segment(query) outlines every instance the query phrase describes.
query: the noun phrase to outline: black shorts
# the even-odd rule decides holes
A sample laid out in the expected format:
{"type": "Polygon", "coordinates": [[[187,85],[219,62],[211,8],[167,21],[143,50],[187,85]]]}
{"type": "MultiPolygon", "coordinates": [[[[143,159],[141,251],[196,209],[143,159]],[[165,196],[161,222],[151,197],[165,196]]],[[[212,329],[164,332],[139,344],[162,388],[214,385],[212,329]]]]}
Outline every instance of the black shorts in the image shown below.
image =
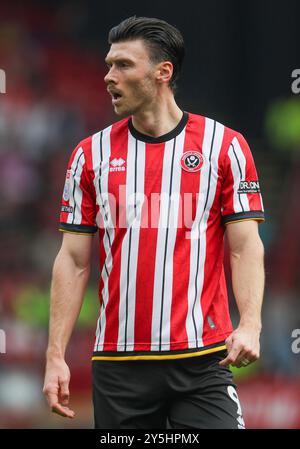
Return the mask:
{"type": "Polygon", "coordinates": [[[235,386],[232,379],[232,372],[227,368],[221,366],[217,363],[226,356],[226,349],[212,354],[181,359],[161,360],[105,361],[92,361],[93,387],[93,397],[95,424],[95,428],[100,429],[190,429],[245,428],[241,409],[235,386]]]}

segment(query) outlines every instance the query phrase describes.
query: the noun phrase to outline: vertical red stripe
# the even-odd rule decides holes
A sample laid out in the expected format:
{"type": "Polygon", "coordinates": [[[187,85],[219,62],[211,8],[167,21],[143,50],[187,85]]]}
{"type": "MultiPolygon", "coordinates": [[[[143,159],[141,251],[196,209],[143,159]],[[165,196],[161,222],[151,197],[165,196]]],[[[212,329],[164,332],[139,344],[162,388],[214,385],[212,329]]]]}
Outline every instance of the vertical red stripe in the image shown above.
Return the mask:
{"type": "Polygon", "coordinates": [[[247,194],[250,208],[251,211],[261,211],[263,208],[262,202],[259,193],[254,193],[250,194],[247,194]]]}
{"type": "MultiPolygon", "coordinates": [[[[252,155],[247,154],[246,157],[246,180],[249,181],[257,181],[258,177],[254,161],[252,155]]],[[[263,207],[260,195],[259,193],[248,193],[247,196],[249,203],[250,210],[256,211],[260,211],[263,210],[263,207]]]]}
{"type": "MultiPolygon", "coordinates": [[[[234,180],[231,167],[231,161],[227,152],[226,153],[225,158],[223,163],[224,165],[224,171],[223,175],[224,177],[223,181],[222,190],[220,193],[221,197],[221,203],[223,210],[222,215],[230,215],[235,213],[234,206],[234,180]]],[[[219,163],[221,163],[220,158],[219,159],[219,163]]]]}

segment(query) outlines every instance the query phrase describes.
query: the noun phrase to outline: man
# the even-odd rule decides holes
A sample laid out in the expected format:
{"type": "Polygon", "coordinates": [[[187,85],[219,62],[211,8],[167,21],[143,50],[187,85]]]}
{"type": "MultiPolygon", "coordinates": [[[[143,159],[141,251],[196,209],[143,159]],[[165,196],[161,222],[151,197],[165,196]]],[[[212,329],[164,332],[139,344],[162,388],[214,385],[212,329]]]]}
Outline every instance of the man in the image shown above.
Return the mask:
{"type": "Polygon", "coordinates": [[[182,111],[175,102],[174,93],[184,55],[183,39],[179,31],[167,23],[157,19],[131,17],[112,29],[109,35],[110,49],[106,57],[108,72],[105,79],[115,112],[125,118],[79,143],[70,157],[63,196],[60,230],[64,232],[62,246],[54,263],[51,293],[50,327],[44,391],[52,411],[65,417],[74,418],[74,412],[68,407],[70,371],[64,359],[66,347],[80,310],[89,274],[93,234],[98,231],[100,240],[100,315],[97,323],[93,357],[93,397],[96,428],[245,428],[241,408],[228,365],[244,366],[258,359],[261,324],[261,308],[264,285],[263,246],[258,233],[258,222],[265,220],[256,171],[250,150],[242,135],[210,119],[182,111]],[[231,262],[233,289],[240,315],[239,325],[234,331],[230,321],[223,263],[223,241],[225,230],[228,240],[231,262]]]}

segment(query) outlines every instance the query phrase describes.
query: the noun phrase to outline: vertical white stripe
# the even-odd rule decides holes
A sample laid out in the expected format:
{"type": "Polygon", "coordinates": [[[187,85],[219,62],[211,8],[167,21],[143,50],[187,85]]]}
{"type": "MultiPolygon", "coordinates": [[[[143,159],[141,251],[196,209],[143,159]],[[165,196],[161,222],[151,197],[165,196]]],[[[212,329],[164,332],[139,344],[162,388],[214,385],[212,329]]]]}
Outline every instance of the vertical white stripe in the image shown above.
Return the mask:
{"type": "Polygon", "coordinates": [[[190,269],[188,293],[188,311],[186,321],[186,331],[188,336],[189,348],[199,347],[203,346],[203,318],[201,302],[205,271],[206,251],[206,233],[209,214],[215,197],[218,178],[218,161],[224,133],[224,126],[216,122],[215,133],[213,137],[214,125],[214,121],[205,117],[205,129],[202,150],[204,158],[204,163],[201,170],[200,185],[200,189],[195,219],[192,226],[191,235],[190,269]],[[214,138],[213,145],[211,154],[212,138],[214,138]]]}
{"type": "Polygon", "coordinates": [[[171,312],[172,298],[173,274],[173,256],[177,230],[179,207],[181,199],[180,196],[180,189],[181,175],[182,171],[180,161],[183,151],[185,135],[185,128],[176,138],[176,144],[174,150],[174,140],[167,142],[165,146],[162,177],[161,197],[162,201],[160,206],[155,266],[154,287],[152,320],[151,341],[151,350],[170,350],[170,345],[171,312]],[[160,331],[161,319],[162,321],[161,347],[159,346],[160,340],[160,331]],[[169,196],[171,176],[172,178],[171,193],[171,197],[169,196]],[[174,151],[173,172],[171,172],[172,168],[172,163],[173,153],[174,151]],[[169,224],[167,229],[167,227],[168,212],[169,210],[169,224]],[[168,248],[165,249],[166,243],[168,248]],[[163,302],[163,310],[161,308],[163,302]]]}
{"type": "Polygon", "coordinates": [[[144,201],[145,150],[145,143],[138,141],[138,143],[128,131],[128,150],[127,161],[126,184],[126,217],[127,229],[122,243],[121,256],[120,291],[119,318],[118,347],[118,351],[134,351],[134,345],[135,310],[136,298],[136,280],[141,217],[142,206],[144,201]],[[126,337],[126,348],[125,345],[125,335],[126,337]]]}
{"type": "Polygon", "coordinates": [[[102,351],[103,347],[106,323],[105,308],[106,308],[109,296],[108,287],[108,275],[110,274],[112,266],[112,255],[110,249],[110,242],[112,245],[115,233],[114,226],[108,226],[112,224],[110,205],[108,199],[108,187],[109,165],[109,160],[111,152],[110,138],[111,128],[111,125],[103,131],[102,138],[102,161],[101,163],[100,133],[95,134],[92,138],[92,152],[93,168],[95,176],[94,181],[96,192],[97,203],[99,206],[99,211],[102,216],[105,229],[103,240],[103,243],[106,256],[101,275],[104,285],[102,291],[103,302],[97,324],[95,346],[93,351],[102,351]],[[101,164],[101,178],[100,175],[100,162],[101,164]],[[101,327],[101,333],[99,336],[100,325],[101,327]],[[108,216],[106,221],[105,214],[108,216]]]}
{"type": "Polygon", "coordinates": [[[248,198],[246,194],[238,194],[239,186],[241,181],[246,179],[246,159],[244,154],[236,137],[235,136],[229,149],[228,153],[231,163],[231,167],[232,175],[234,180],[233,191],[233,200],[234,212],[250,211],[250,208],[248,198]]]}
{"type": "Polygon", "coordinates": [[[82,202],[82,191],[80,187],[80,183],[83,166],[85,163],[85,159],[82,147],[79,147],[74,157],[71,167],[70,186],[69,185],[70,193],[69,204],[73,209],[73,213],[68,213],[67,223],[81,224],[82,218],[81,208],[82,202]]]}

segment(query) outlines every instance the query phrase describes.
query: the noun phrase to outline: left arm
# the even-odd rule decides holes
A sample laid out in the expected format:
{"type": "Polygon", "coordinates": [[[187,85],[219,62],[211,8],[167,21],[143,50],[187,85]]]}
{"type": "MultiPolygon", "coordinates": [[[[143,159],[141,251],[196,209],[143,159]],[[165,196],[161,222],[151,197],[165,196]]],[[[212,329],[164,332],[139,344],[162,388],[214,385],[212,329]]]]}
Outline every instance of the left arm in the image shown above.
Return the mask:
{"type": "Polygon", "coordinates": [[[228,351],[228,356],[219,363],[224,366],[231,364],[239,367],[255,361],[259,358],[260,352],[260,345],[259,341],[261,329],[261,311],[263,298],[265,277],[264,270],[264,248],[258,232],[258,223],[253,220],[247,220],[245,221],[228,223],[226,230],[229,245],[231,270],[233,291],[240,315],[239,325],[226,340],[226,344],[228,351]]]}

